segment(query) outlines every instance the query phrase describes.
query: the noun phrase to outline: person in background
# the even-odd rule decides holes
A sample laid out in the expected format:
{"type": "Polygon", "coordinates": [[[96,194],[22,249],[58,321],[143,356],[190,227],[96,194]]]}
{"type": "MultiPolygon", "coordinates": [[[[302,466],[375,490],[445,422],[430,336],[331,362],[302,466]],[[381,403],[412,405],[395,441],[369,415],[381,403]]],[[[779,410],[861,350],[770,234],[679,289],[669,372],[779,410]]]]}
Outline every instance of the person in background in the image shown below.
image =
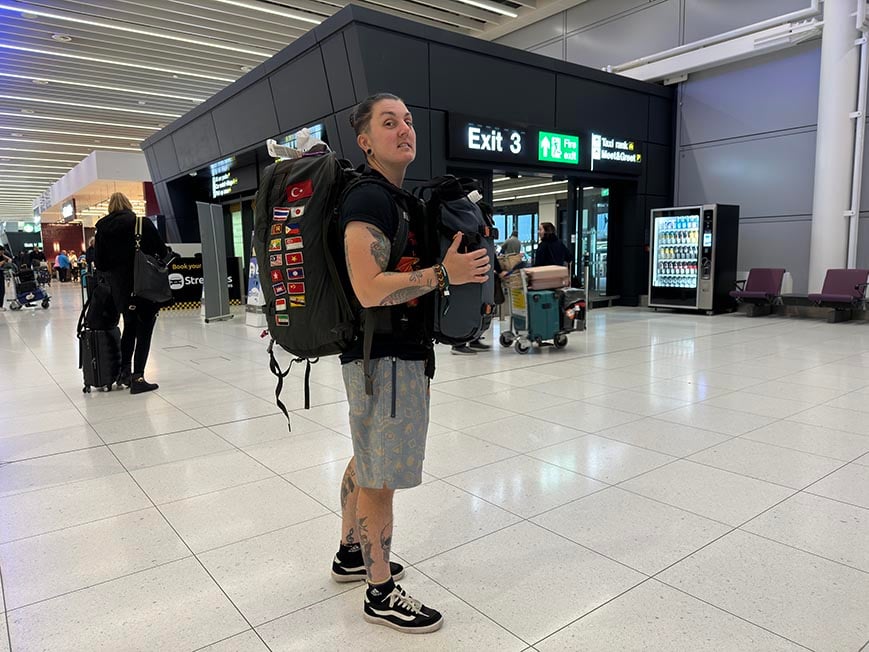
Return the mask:
{"type": "Polygon", "coordinates": [[[58,269],[58,273],[60,282],[65,282],[68,280],[70,271],[70,260],[65,250],[62,250],[55,260],[55,265],[58,269]]]}
{"type": "Polygon", "coordinates": [[[4,247],[0,244],[0,311],[5,311],[5,294],[6,290],[5,275],[5,268],[12,263],[12,258],[7,253],[4,247]]]}
{"type": "Polygon", "coordinates": [[[79,270],[79,263],[77,254],[74,250],[70,250],[68,254],[70,265],[70,279],[73,283],[78,282],[79,270]]]}
{"type": "Polygon", "coordinates": [[[87,249],[85,253],[86,259],[88,263],[88,271],[92,271],[94,266],[95,257],[94,248],[95,238],[92,236],[89,240],[87,249]]]}
{"type": "Polygon", "coordinates": [[[572,255],[568,248],[557,236],[555,225],[549,222],[544,222],[539,225],[538,233],[540,240],[534,258],[534,267],[550,265],[566,266],[573,260],[572,255]]]}
{"type": "MultiPolygon", "coordinates": [[[[124,194],[115,192],[109,199],[109,214],[98,221],[94,245],[94,261],[97,271],[107,272],[114,300],[123,315],[124,324],[121,343],[121,371],[116,382],[120,386],[129,386],[131,395],[158,389],[158,384],[145,381],[144,374],[159,306],[150,301],[132,295],[135,251],[135,238],[136,218],[130,201],[124,194]]],[[[142,219],[141,251],[162,258],[166,256],[167,250],[154,225],[149,219],[142,219]]]]}
{"type": "Polygon", "coordinates": [[[514,230],[509,237],[503,244],[501,250],[501,255],[513,254],[517,254],[521,252],[521,242],[518,236],[518,231],[514,230]]]}

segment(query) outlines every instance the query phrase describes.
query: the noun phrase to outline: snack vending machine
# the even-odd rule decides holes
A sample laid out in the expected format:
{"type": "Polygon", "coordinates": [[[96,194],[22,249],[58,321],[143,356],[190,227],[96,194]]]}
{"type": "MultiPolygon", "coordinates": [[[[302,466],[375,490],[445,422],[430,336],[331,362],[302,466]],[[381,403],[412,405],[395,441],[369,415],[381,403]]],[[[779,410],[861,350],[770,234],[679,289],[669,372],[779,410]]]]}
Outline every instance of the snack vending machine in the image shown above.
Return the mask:
{"type": "Polygon", "coordinates": [[[738,243],[739,207],[734,205],[710,204],[699,206],[653,209],[651,213],[651,246],[648,306],[655,308],[672,308],[693,309],[712,313],[735,309],[735,303],[728,293],[735,287],[738,243]]]}

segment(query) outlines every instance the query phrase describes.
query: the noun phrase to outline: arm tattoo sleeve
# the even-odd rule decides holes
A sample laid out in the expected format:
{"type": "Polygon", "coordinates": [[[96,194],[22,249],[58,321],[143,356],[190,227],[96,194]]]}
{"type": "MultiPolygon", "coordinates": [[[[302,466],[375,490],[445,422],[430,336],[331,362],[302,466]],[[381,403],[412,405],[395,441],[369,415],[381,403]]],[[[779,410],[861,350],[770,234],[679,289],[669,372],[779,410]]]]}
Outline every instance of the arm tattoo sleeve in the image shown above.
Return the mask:
{"type": "Polygon", "coordinates": [[[386,271],[388,265],[391,252],[391,246],[390,242],[380,230],[370,226],[366,228],[374,240],[370,246],[371,253],[381,270],[386,271]]]}

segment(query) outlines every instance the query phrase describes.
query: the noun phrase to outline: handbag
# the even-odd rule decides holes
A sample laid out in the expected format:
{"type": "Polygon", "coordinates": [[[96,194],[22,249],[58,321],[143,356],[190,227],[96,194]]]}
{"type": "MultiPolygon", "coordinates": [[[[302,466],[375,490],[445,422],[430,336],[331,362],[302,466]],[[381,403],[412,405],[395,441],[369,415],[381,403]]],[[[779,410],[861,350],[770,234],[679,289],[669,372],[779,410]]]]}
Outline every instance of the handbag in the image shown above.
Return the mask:
{"type": "Polygon", "coordinates": [[[141,251],[142,223],[142,216],[136,216],[135,247],[133,277],[133,287],[132,296],[147,300],[160,305],[171,303],[173,298],[169,282],[169,269],[167,264],[154,256],[141,251]]]}

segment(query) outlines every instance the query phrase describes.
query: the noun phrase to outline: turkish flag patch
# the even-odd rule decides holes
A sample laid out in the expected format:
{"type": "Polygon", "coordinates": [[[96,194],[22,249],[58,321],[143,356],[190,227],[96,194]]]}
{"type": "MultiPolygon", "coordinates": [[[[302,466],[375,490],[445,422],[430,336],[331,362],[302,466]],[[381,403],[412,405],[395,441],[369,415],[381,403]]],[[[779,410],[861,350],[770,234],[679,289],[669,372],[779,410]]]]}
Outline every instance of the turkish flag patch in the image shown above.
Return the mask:
{"type": "Polygon", "coordinates": [[[299,183],[293,184],[286,188],[286,196],[288,201],[295,201],[310,197],[313,193],[313,185],[311,180],[306,180],[299,183]]]}

